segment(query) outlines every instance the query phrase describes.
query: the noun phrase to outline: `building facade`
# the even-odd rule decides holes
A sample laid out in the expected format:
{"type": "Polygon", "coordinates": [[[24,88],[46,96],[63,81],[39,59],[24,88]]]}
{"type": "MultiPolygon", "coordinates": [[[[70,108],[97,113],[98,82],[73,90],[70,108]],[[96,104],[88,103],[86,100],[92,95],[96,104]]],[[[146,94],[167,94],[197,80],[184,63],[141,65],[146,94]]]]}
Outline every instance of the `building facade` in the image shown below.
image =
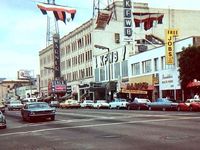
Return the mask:
{"type": "MultiPolygon", "coordinates": [[[[182,39],[191,36],[197,36],[200,29],[196,25],[200,24],[200,15],[199,11],[161,9],[149,8],[147,3],[133,3],[133,40],[131,43],[124,42],[124,26],[123,1],[116,1],[108,7],[112,13],[110,21],[103,30],[96,28],[97,17],[93,18],[60,39],[60,60],[61,75],[67,82],[68,94],[74,95],[77,100],[81,100],[83,94],[87,94],[89,99],[98,99],[98,96],[103,94],[106,98],[106,95],[113,95],[122,89],[115,84],[120,82],[125,83],[132,82],[132,78],[136,79],[137,74],[131,74],[130,64],[135,64],[130,60],[142,60],[143,58],[151,56],[154,51],[149,50],[165,45],[165,29],[174,28],[179,30],[179,35],[176,40],[182,39]],[[113,83],[114,89],[109,83],[113,83]],[[146,50],[148,53],[143,54],[146,50]],[[152,16],[149,18],[146,16],[152,16]]],[[[53,75],[52,70],[44,68],[48,67],[52,68],[54,66],[53,62],[54,58],[53,53],[53,46],[51,45],[39,52],[40,62],[40,91],[46,94],[47,92],[48,81],[53,79],[53,75]]],[[[165,73],[163,72],[164,76],[159,74],[159,80],[160,88],[164,89],[165,87],[164,83],[169,81],[163,81],[171,75],[165,77],[165,73]]],[[[173,80],[177,79],[178,74],[175,78],[173,74],[173,80]]],[[[161,57],[155,60],[156,61],[160,61],[161,57]]],[[[153,73],[156,80],[157,74],[153,73]]],[[[156,93],[161,96],[159,90],[156,93]]],[[[160,56],[164,56],[164,54],[159,54],[160,56]]],[[[139,80],[147,80],[145,78],[139,80]]]]}

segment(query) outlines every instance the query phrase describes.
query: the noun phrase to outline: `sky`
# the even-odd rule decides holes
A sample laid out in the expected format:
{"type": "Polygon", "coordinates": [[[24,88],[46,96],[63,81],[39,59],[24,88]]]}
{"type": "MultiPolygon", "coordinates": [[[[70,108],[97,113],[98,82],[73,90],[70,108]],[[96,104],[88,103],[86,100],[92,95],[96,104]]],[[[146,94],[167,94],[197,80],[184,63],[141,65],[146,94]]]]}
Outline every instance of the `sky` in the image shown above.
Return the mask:
{"type": "MultiPolygon", "coordinates": [[[[46,47],[46,18],[37,7],[37,2],[46,2],[46,0],[1,0],[0,11],[0,78],[17,79],[17,71],[23,69],[32,71],[35,77],[39,73],[39,52],[46,47]]],[[[67,22],[66,24],[60,21],[58,21],[60,35],[61,37],[72,31],[91,18],[93,14],[93,0],[55,0],[56,4],[68,6],[75,8],[77,12],[73,21],[67,22]]],[[[158,8],[183,9],[200,10],[200,0],[134,0],[134,2],[143,2],[148,3],[149,7],[158,8]]],[[[101,7],[106,6],[108,0],[101,0],[101,7]]]]}

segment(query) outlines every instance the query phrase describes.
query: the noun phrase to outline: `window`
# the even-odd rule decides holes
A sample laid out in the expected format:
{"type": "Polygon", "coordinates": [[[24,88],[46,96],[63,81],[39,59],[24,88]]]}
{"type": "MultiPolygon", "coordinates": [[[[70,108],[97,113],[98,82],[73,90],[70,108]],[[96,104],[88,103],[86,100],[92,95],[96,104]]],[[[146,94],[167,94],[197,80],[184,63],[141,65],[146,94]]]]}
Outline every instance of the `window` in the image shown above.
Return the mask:
{"type": "Polygon", "coordinates": [[[123,61],[121,65],[122,67],[122,77],[127,77],[128,75],[128,61],[126,60],[124,61],[123,61]]]}
{"type": "Polygon", "coordinates": [[[100,68],[100,81],[105,81],[105,68],[100,68]]]}
{"type": "Polygon", "coordinates": [[[115,78],[119,79],[117,78],[120,77],[120,63],[116,63],[115,66],[115,78]]]}
{"type": "Polygon", "coordinates": [[[154,58],[154,71],[158,71],[158,58],[154,58]]]}
{"type": "Polygon", "coordinates": [[[131,65],[132,71],[132,75],[139,75],[140,73],[140,63],[138,62],[139,63],[135,63],[131,65]]]}
{"type": "Polygon", "coordinates": [[[143,73],[147,73],[151,72],[151,60],[145,60],[147,61],[143,61],[142,64],[142,69],[143,73]]]}
{"type": "Polygon", "coordinates": [[[96,68],[95,71],[95,82],[99,82],[99,68],[96,68]]]}

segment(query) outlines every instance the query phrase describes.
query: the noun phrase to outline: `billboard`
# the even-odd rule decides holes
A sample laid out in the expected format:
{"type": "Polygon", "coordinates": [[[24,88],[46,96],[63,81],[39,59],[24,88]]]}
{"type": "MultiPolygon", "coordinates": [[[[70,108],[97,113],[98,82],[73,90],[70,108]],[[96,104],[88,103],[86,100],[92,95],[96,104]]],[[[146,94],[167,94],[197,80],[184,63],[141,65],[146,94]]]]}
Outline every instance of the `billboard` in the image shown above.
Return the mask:
{"type": "Polygon", "coordinates": [[[33,71],[29,70],[19,70],[17,73],[17,78],[21,80],[27,80],[31,78],[32,76],[33,78],[33,71]]]}
{"type": "Polygon", "coordinates": [[[166,53],[166,64],[170,65],[174,64],[174,37],[177,36],[178,36],[178,30],[176,29],[166,29],[165,32],[165,41],[166,45],[165,43],[166,53]]]}

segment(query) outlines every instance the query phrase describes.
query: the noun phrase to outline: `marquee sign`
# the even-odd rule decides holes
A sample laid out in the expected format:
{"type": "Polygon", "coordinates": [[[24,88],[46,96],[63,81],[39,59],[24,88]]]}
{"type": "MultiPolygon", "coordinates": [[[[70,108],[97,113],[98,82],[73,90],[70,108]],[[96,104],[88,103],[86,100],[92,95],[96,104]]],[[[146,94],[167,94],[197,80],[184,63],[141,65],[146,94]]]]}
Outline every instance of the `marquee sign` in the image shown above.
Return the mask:
{"type": "Polygon", "coordinates": [[[54,57],[54,76],[55,78],[59,78],[60,76],[60,50],[59,35],[57,34],[56,33],[53,37],[53,43],[54,57]]]}

